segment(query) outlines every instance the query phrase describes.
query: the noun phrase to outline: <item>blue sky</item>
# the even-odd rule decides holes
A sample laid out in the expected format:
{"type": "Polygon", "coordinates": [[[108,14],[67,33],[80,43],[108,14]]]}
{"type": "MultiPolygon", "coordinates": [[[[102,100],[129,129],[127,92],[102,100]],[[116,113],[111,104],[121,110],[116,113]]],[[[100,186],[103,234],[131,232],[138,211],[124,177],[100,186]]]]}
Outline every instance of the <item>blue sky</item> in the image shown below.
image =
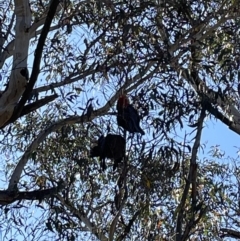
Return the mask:
{"type": "MultiPolygon", "coordinates": [[[[201,143],[206,143],[207,150],[206,151],[212,146],[219,145],[221,150],[225,152],[226,156],[229,156],[233,158],[237,158],[238,154],[237,155],[239,145],[238,143],[239,139],[239,135],[234,132],[231,130],[224,124],[218,120],[208,120],[205,125],[203,130],[201,143]]],[[[205,151],[204,156],[208,155],[205,151]]]]}

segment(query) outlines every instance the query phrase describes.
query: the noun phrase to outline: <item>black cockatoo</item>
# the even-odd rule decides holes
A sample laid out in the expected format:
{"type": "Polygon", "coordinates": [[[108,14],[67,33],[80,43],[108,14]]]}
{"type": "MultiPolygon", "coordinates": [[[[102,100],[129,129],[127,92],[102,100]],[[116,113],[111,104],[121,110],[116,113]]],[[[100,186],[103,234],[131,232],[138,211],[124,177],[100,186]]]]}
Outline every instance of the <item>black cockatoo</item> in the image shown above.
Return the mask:
{"type": "Polygon", "coordinates": [[[121,95],[118,100],[117,105],[117,122],[119,126],[123,127],[123,128],[131,133],[141,133],[143,136],[145,133],[141,128],[139,125],[140,121],[140,118],[138,113],[136,109],[130,104],[128,99],[125,95],[121,95]]]}
{"type": "Polygon", "coordinates": [[[101,162],[101,166],[103,171],[106,169],[105,158],[115,159],[114,160],[113,170],[115,170],[119,163],[121,162],[125,155],[125,144],[126,144],[125,140],[122,136],[113,134],[109,134],[105,137],[102,135],[98,140],[98,145],[92,148],[90,152],[90,157],[97,157],[99,156],[101,162]]]}

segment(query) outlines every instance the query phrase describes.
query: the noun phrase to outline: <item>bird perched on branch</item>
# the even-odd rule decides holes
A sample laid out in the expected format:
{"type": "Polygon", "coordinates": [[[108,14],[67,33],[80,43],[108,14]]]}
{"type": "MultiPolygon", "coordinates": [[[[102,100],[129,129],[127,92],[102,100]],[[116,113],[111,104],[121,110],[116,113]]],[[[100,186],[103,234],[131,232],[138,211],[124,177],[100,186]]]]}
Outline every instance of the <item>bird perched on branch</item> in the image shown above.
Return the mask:
{"type": "Polygon", "coordinates": [[[108,134],[105,138],[102,134],[98,140],[98,145],[93,147],[90,152],[90,157],[99,157],[101,162],[101,167],[103,171],[106,169],[105,158],[115,159],[114,160],[113,170],[115,170],[119,163],[121,162],[125,155],[125,144],[126,144],[125,140],[122,136],[113,134],[108,134]]]}
{"type": "Polygon", "coordinates": [[[117,122],[119,126],[123,127],[123,128],[131,133],[141,133],[143,136],[145,133],[141,128],[139,125],[140,121],[140,118],[138,113],[136,109],[130,104],[128,98],[125,96],[127,95],[121,95],[118,100],[117,103],[117,122]]]}

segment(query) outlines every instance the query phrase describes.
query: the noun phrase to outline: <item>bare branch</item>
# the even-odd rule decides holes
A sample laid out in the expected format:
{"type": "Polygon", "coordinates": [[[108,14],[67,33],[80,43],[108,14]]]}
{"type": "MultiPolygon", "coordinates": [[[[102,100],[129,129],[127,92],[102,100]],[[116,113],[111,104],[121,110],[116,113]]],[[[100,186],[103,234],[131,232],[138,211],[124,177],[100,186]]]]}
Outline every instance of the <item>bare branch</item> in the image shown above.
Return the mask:
{"type": "Polygon", "coordinates": [[[18,119],[18,118],[30,113],[30,112],[34,111],[43,106],[56,99],[58,96],[57,94],[53,94],[55,95],[48,96],[44,98],[32,103],[25,106],[24,107],[20,115],[21,116],[17,116],[13,114],[11,118],[8,121],[2,128],[13,122],[18,119]]]}
{"type": "Polygon", "coordinates": [[[230,229],[225,228],[221,228],[220,231],[222,232],[221,237],[221,238],[228,237],[234,238],[236,239],[240,239],[240,232],[238,231],[237,231],[230,229]]]}
{"type": "Polygon", "coordinates": [[[46,97],[41,99],[37,101],[32,103],[25,106],[24,107],[20,115],[20,117],[25,115],[39,108],[56,99],[59,96],[56,94],[54,94],[50,96],[46,96],[46,97]]]}
{"type": "Polygon", "coordinates": [[[60,182],[58,186],[44,190],[31,191],[27,192],[20,192],[14,191],[8,192],[10,191],[0,191],[0,205],[7,205],[12,203],[16,201],[27,200],[38,200],[40,201],[46,198],[52,197],[53,196],[59,192],[64,187],[63,182],[60,182]]]}

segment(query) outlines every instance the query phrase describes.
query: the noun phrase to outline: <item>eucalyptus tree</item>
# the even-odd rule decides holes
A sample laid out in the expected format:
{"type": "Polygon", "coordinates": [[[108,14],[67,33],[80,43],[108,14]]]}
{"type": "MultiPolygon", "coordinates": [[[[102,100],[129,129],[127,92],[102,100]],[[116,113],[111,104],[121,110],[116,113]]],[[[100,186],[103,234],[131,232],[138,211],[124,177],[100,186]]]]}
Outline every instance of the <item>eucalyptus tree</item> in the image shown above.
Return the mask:
{"type": "Polygon", "coordinates": [[[1,157],[1,181],[0,202],[2,209],[1,224],[4,240],[20,239],[37,240],[161,240],[216,240],[227,237],[240,238],[237,216],[239,212],[239,175],[238,160],[228,160],[232,165],[219,162],[225,156],[217,149],[203,158],[199,156],[202,132],[207,119],[212,118],[228,126],[231,131],[240,134],[239,88],[239,1],[198,0],[174,1],[151,0],[147,1],[75,1],[9,0],[0,2],[0,40],[1,94],[0,99],[1,157]],[[107,160],[107,171],[101,170],[98,158],[91,158],[90,150],[98,137],[110,133],[121,135],[126,139],[126,156],[114,171],[113,160],[107,160]],[[116,101],[123,94],[128,95],[132,105],[138,112],[145,135],[130,134],[117,125],[116,101]]]}

